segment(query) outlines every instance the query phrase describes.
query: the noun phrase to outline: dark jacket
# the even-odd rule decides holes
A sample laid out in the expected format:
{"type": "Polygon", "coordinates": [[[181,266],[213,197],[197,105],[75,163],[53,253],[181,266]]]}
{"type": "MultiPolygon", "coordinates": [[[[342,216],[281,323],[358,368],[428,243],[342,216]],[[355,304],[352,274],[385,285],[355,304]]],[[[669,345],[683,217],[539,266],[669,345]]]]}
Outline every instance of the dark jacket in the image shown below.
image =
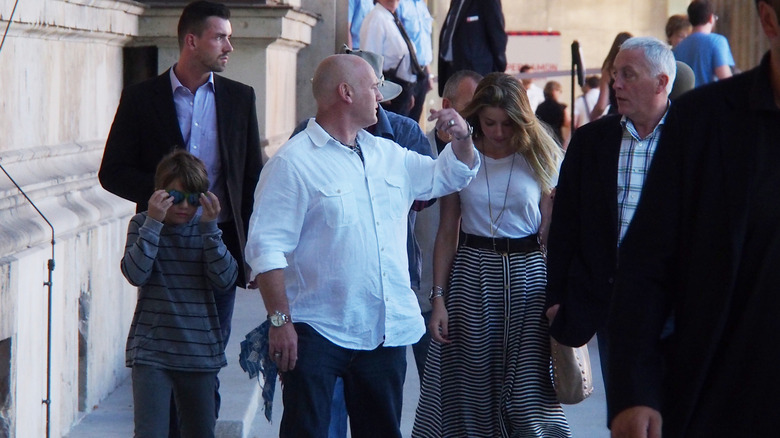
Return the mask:
{"type": "Polygon", "coordinates": [[[610,345],[608,403],[611,417],[626,408],[642,404],[662,411],[664,438],[699,437],[768,437],[777,435],[777,409],[772,397],[780,392],[780,379],[772,373],[780,358],[780,292],[780,193],[780,113],[769,84],[768,55],[757,69],[686,93],[672,105],[637,210],[620,249],[620,262],[609,320],[610,345]],[[670,309],[674,317],[674,332],[666,342],[658,339],[670,309]]]}
{"type": "MultiPolygon", "coordinates": [[[[463,0],[463,5],[454,28],[452,41],[453,53],[453,60],[451,65],[440,59],[438,65],[439,69],[438,80],[440,96],[447,80],[454,72],[466,69],[485,75],[491,72],[504,72],[507,66],[506,55],[507,36],[504,29],[504,17],[500,0],[463,0]]],[[[443,45],[443,39],[448,21],[445,19],[440,35],[440,58],[446,49],[443,45]]],[[[458,1],[452,1],[448,15],[456,13],[458,1]]]]}
{"type": "Polygon", "coordinates": [[[585,344],[597,331],[605,326],[613,285],[617,261],[618,216],[617,209],[617,167],[622,135],[620,115],[604,117],[581,127],[575,131],[562,164],[557,187],[548,241],[548,265],[547,308],[558,303],[561,307],[551,327],[551,334],[561,343],[573,346],[585,344]]]}
{"type": "MultiPolygon", "coordinates": [[[[147,202],[154,190],[154,176],[157,165],[165,155],[177,148],[186,148],[178,123],[172,92],[169,70],[159,76],[126,88],[123,92],[107,141],[103,158],[98,176],[102,186],[110,192],[136,203],[138,212],[147,210],[147,202]]],[[[214,74],[215,95],[220,155],[226,181],[228,199],[219,201],[223,209],[229,208],[234,219],[235,236],[224,235],[224,239],[231,253],[237,259],[240,269],[239,286],[245,286],[243,249],[245,245],[247,228],[253,205],[254,191],[262,166],[254,90],[249,86],[214,74]]]]}

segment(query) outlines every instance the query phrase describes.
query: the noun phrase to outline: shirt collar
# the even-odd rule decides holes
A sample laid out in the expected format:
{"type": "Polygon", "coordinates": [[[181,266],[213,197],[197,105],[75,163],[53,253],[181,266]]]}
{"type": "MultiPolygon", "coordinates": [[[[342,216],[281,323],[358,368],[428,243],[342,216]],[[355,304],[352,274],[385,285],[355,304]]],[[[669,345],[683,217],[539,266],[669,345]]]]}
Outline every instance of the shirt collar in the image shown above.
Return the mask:
{"type": "MultiPolygon", "coordinates": [[[[629,132],[637,141],[644,140],[639,135],[632,121],[624,115],[621,118],[620,122],[623,128],[629,132]]],[[[652,132],[645,137],[645,139],[654,136],[658,130],[660,126],[664,125],[671,103],[671,101],[667,99],[666,109],[662,117],[654,128],[652,132]]]]}
{"type": "MultiPolygon", "coordinates": [[[[331,140],[335,145],[339,145],[338,141],[336,140],[316,122],[316,118],[311,118],[308,122],[305,131],[313,143],[317,147],[323,147],[331,140]]],[[[371,143],[374,136],[363,129],[357,132],[357,140],[362,149],[367,144],[371,143]]]]}
{"type": "MultiPolygon", "coordinates": [[[[170,68],[170,76],[172,91],[175,93],[177,89],[182,88],[187,89],[180,81],[174,72],[176,64],[170,68]]],[[[210,86],[212,91],[214,91],[214,76],[213,72],[209,72],[209,77],[206,83],[210,86]]]]}

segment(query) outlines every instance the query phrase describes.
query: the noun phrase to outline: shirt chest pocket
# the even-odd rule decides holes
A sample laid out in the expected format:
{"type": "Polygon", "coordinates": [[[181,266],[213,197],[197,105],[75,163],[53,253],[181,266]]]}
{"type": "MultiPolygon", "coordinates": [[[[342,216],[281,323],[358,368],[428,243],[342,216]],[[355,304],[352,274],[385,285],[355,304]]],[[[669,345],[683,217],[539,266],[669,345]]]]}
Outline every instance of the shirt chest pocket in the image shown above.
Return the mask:
{"type": "Polygon", "coordinates": [[[341,227],[351,225],[357,222],[357,208],[355,199],[355,195],[351,186],[343,183],[334,183],[319,189],[320,197],[320,202],[327,225],[333,228],[341,227]]]}
{"type": "Polygon", "coordinates": [[[406,216],[409,208],[406,198],[402,179],[390,176],[385,178],[379,185],[381,207],[382,206],[386,208],[381,209],[386,212],[389,217],[393,219],[398,219],[406,216]]]}

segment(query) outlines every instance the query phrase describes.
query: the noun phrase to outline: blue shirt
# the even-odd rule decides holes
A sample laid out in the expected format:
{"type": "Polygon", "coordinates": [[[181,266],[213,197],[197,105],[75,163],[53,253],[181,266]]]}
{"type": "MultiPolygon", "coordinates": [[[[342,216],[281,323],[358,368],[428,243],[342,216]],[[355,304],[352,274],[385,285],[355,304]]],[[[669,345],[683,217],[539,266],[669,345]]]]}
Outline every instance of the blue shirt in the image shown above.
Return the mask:
{"type": "Polygon", "coordinates": [[[396,11],[407,33],[415,48],[418,61],[420,65],[424,67],[430,64],[433,58],[432,45],[432,25],[433,19],[424,0],[401,0],[396,11]]]}
{"type": "Polygon", "coordinates": [[[348,23],[351,23],[350,31],[352,38],[352,49],[356,50],[360,48],[360,35],[359,35],[363,20],[370,10],[373,9],[374,5],[372,0],[349,0],[348,9],[348,23]]]}
{"type": "Polygon", "coordinates": [[[690,66],[695,75],[695,86],[698,87],[717,80],[713,72],[717,67],[726,66],[730,67],[735,65],[728,41],[724,36],[713,33],[708,34],[697,32],[690,35],[683,40],[673,51],[676,60],[684,62],[690,66]]]}
{"type": "MultiPolygon", "coordinates": [[[[187,87],[183,86],[176,76],[173,68],[170,68],[170,75],[175,107],[182,137],[187,148],[190,153],[204,162],[208,173],[210,183],[209,190],[216,195],[223,205],[226,205],[227,195],[226,184],[222,170],[218,136],[213,73],[210,73],[208,81],[199,87],[194,94],[187,87]]],[[[218,218],[218,222],[225,222],[231,218],[230,209],[223,207],[218,218]]]]}

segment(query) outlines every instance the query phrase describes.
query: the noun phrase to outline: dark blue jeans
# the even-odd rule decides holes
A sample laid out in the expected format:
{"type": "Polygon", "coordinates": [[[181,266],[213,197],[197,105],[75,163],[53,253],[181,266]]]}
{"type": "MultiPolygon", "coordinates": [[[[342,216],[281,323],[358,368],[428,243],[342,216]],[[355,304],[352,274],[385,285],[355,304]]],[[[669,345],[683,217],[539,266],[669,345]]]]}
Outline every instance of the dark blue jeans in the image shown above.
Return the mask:
{"type": "Polygon", "coordinates": [[[412,345],[413,352],[420,384],[421,385],[423,381],[424,370],[431,338],[430,333],[427,328],[432,315],[432,311],[422,313],[424,320],[426,329],[425,333],[418,342],[412,345]]]}
{"type": "Polygon", "coordinates": [[[306,324],[296,322],[295,326],[298,336],[298,360],[294,369],[282,374],[284,410],[280,427],[280,438],[327,438],[335,380],[342,376],[352,438],[401,438],[400,422],[406,365],[405,347],[386,347],[380,346],[373,350],[352,350],[336,346],[306,324]]]}

